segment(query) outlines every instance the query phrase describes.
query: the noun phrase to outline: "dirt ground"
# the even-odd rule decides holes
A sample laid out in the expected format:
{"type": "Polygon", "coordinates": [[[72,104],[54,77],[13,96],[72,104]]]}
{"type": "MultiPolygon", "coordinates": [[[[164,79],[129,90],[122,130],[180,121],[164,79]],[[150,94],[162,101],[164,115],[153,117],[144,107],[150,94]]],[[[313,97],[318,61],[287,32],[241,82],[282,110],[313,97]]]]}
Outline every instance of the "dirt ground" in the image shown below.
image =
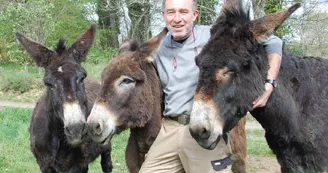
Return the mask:
{"type": "Polygon", "coordinates": [[[279,173],[280,171],[280,166],[277,161],[276,158],[270,157],[260,157],[256,156],[256,157],[251,156],[247,156],[246,164],[247,166],[247,173],[279,173]]]}

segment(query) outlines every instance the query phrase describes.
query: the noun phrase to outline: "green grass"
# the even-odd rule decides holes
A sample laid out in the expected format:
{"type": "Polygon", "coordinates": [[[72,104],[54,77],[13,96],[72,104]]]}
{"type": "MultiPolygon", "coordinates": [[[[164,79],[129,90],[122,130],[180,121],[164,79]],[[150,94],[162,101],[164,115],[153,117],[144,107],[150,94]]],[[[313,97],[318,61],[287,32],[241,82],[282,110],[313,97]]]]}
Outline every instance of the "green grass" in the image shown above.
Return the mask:
{"type": "Polygon", "coordinates": [[[272,152],[267,143],[264,136],[264,130],[260,129],[262,130],[246,130],[247,146],[247,154],[253,156],[264,156],[275,157],[275,156],[272,152]]]}
{"type": "MultiPolygon", "coordinates": [[[[29,135],[28,130],[30,117],[32,113],[31,109],[3,108],[0,107],[0,173],[35,173],[40,172],[37,164],[33,155],[30,150],[30,146],[29,135]]],[[[125,162],[125,150],[128,136],[129,132],[127,130],[121,134],[113,137],[112,155],[113,167],[114,165],[113,173],[123,173],[128,172],[125,162]]],[[[90,165],[89,172],[94,173],[102,172],[100,164],[100,160],[99,158],[90,165]]]]}

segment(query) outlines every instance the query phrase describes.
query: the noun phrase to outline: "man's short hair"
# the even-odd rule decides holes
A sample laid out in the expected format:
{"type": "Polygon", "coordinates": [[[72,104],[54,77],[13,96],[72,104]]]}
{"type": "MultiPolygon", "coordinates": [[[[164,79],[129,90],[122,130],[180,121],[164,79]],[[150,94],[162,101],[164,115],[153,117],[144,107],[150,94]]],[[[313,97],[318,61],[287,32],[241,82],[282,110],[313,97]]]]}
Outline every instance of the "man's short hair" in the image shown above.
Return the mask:
{"type": "MultiPolygon", "coordinates": [[[[199,0],[192,0],[193,2],[193,10],[196,11],[197,9],[197,1],[199,0]]],[[[166,0],[163,0],[162,9],[163,13],[165,9],[165,6],[166,0]]]]}

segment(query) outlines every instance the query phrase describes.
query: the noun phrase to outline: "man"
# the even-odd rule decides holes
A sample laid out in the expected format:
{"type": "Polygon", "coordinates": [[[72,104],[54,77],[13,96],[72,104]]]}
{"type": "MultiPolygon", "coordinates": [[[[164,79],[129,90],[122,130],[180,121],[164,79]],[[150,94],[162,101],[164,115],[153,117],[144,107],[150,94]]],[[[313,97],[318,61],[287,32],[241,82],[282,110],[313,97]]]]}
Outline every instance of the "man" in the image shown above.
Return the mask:
{"type": "MultiPolygon", "coordinates": [[[[194,26],[193,22],[195,21],[199,13],[197,9],[197,0],[163,0],[163,10],[162,14],[167,27],[170,31],[164,40],[157,53],[155,63],[161,81],[165,99],[164,100],[165,105],[163,122],[159,134],[151,147],[141,168],[140,173],[173,173],[177,172],[198,173],[204,173],[215,172],[211,165],[211,161],[226,158],[231,154],[230,144],[227,145],[222,139],[214,150],[206,150],[199,146],[195,140],[191,137],[188,124],[193,102],[193,97],[197,84],[199,71],[195,63],[195,56],[199,53],[210,37],[210,26],[194,26]]],[[[276,37],[270,37],[266,44],[266,49],[268,56],[270,68],[268,72],[267,79],[276,79],[279,71],[281,59],[282,44],[280,39],[276,37]]],[[[264,107],[273,90],[272,84],[266,83],[265,85],[266,91],[263,96],[253,102],[253,108],[264,107]]],[[[218,172],[231,172],[229,165],[227,168],[218,172]]]]}

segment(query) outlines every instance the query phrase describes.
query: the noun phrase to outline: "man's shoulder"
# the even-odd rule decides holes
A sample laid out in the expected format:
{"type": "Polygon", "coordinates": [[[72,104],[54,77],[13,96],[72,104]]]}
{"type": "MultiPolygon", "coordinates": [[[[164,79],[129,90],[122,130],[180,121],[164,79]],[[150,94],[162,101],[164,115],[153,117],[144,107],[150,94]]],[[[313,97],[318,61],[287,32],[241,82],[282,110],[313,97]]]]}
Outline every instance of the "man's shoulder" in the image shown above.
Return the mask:
{"type": "Polygon", "coordinates": [[[207,42],[209,40],[210,36],[210,32],[211,26],[209,25],[195,25],[195,32],[197,39],[198,40],[202,42],[207,42]]]}
{"type": "Polygon", "coordinates": [[[195,30],[197,30],[199,32],[210,32],[211,26],[209,25],[195,25],[195,30]]]}

